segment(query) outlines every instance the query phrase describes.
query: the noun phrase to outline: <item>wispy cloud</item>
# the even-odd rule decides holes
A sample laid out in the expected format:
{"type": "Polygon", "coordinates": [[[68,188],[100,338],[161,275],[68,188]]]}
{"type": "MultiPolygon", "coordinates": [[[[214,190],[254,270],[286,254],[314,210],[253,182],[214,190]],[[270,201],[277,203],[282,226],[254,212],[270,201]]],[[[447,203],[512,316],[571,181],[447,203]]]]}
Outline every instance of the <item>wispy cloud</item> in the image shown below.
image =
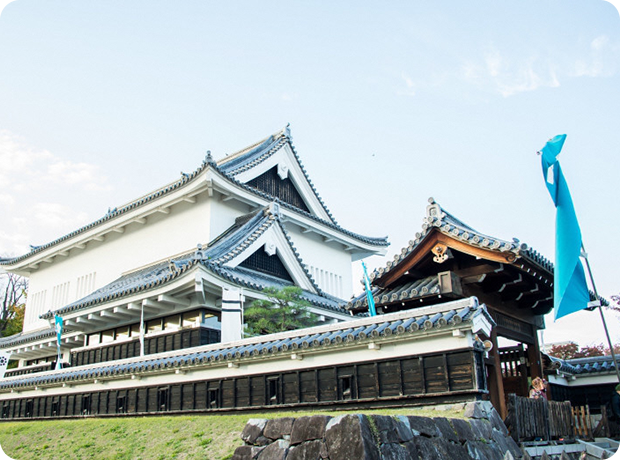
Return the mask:
{"type": "Polygon", "coordinates": [[[402,72],[401,75],[402,80],[405,84],[405,88],[403,89],[398,90],[397,94],[402,95],[411,96],[415,96],[416,92],[415,90],[415,86],[416,86],[413,80],[404,72],[402,72]]]}
{"type": "Polygon", "coordinates": [[[0,254],[18,254],[28,251],[28,244],[41,244],[40,239],[64,233],[84,223],[89,217],[83,212],[77,212],[64,200],[70,200],[72,196],[84,199],[111,188],[105,176],[101,174],[98,166],[84,162],[75,162],[60,157],[47,150],[35,148],[22,138],[6,130],[0,130],[0,213],[1,219],[0,226],[4,227],[0,234],[0,254]]]}
{"type": "Polygon", "coordinates": [[[532,56],[525,59],[509,59],[494,47],[490,47],[478,62],[471,60],[464,63],[462,67],[462,77],[471,83],[481,86],[489,87],[500,93],[505,98],[522,92],[533,91],[542,87],[558,87],[560,83],[555,70],[551,64],[542,62],[537,56],[532,56]]]}
{"type": "Polygon", "coordinates": [[[575,62],[574,69],[571,73],[571,76],[579,77],[583,76],[592,77],[608,77],[613,75],[619,70],[618,61],[620,58],[620,45],[614,43],[606,36],[598,36],[590,42],[589,47],[588,54],[575,62]]]}

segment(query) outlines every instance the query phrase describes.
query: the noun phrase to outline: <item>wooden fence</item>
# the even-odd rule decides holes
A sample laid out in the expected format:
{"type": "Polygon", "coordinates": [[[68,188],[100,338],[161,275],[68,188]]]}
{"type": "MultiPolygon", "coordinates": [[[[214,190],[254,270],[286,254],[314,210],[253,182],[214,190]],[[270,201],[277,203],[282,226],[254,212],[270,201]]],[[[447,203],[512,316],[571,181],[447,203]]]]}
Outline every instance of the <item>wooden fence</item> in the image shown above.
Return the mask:
{"type": "Polygon", "coordinates": [[[563,438],[572,438],[574,434],[573,421],[570,402],[549,401],[542,399],[532,399],[518,396],[514,394],[508,394],[508,415],[506,419],[506,423],[511,435],[516,442],[527,441],[537,439],[548,441],[563,438]]]}

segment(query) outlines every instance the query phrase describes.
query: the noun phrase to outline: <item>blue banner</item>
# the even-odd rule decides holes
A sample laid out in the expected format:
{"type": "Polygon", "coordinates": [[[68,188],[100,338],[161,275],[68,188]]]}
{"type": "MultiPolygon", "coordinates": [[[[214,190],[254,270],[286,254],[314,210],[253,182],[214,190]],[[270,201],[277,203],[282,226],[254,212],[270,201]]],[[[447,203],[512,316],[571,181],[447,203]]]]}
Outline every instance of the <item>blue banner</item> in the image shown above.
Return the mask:
{"type": "Polygon", "coordinates": [[[56,368],[57,370],[62,368],[62,363],[61,342],[61,338],[63,330],[63,320],[61,316],[55,315],[55,326],[57,337],[57,352],[58,356],[57,357],[56,368]]]}
{"type": "Polygon", "coordinates": [[[566,136],[565,134],[556,136],[548,142],[542,150],[542,167],[546,185],[556,207],[556,243],[554,277],[554,316],[555,320],[572,313],[586,308],[590,299],[584,270],[580,258],[582,250],[582,238],[571,196],[557,157],[562,149],[566,136]]]}
{"type": "Polygon", "coordinates": [[[369,278],[367,272],[366,265],[362,262],[363,271],[364,275],[364,279],[365,289],[366,293],[370,316],[377,316],[375,305],[374,298],[371,291],[369,278]]]}

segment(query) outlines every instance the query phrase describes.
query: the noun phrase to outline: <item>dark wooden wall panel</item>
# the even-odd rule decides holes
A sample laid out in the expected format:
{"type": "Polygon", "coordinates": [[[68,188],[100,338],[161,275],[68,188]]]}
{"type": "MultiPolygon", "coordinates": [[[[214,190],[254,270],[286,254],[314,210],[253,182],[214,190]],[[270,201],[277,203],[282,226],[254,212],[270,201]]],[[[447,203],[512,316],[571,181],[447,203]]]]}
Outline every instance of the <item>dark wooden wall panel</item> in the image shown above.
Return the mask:
{"type": "Polygon", "coordinates": [[[401,385],[400,366],[398,361],[391,361],[387,362],[378,362],[378,370],[380,390],[380,396],[382,397],[397,396],[401,394],[401,385]]]}
{"type": "Polygon", "coordinates": [[[318,402],[317,395],[317,391],[315,371],[312,370],[308,371],[301,371],[299,376],[300,380],[301,394],[302,402],[318,402]]]}

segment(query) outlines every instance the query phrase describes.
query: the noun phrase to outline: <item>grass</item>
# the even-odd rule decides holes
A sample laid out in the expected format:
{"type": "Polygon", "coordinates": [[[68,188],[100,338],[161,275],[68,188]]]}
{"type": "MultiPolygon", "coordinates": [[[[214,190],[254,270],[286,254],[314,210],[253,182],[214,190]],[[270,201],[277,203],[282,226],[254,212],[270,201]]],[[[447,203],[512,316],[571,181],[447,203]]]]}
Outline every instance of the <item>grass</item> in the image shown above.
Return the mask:
{"type": "MultiPolygon", "coordinates": [[[[147,460],[190,459],[213,460],[229,459],[237,447],[243,444],[239,436],[249,418],[275,418],[288,416],[299,417],[318,414],[339,415],[344,412],[323,411],[305,412],[283,412],[264,414],[210,415],[104,418],[11,422],[0,423],[0,444],[4,452],[14,460],[46,459],[147,460]]],[[[367,414],[439,416],[461,418],[462,411],[438,411],[430,409],[414,409],[410,408],[355,411],[349,413],[363,413],[367,414]]]]}

